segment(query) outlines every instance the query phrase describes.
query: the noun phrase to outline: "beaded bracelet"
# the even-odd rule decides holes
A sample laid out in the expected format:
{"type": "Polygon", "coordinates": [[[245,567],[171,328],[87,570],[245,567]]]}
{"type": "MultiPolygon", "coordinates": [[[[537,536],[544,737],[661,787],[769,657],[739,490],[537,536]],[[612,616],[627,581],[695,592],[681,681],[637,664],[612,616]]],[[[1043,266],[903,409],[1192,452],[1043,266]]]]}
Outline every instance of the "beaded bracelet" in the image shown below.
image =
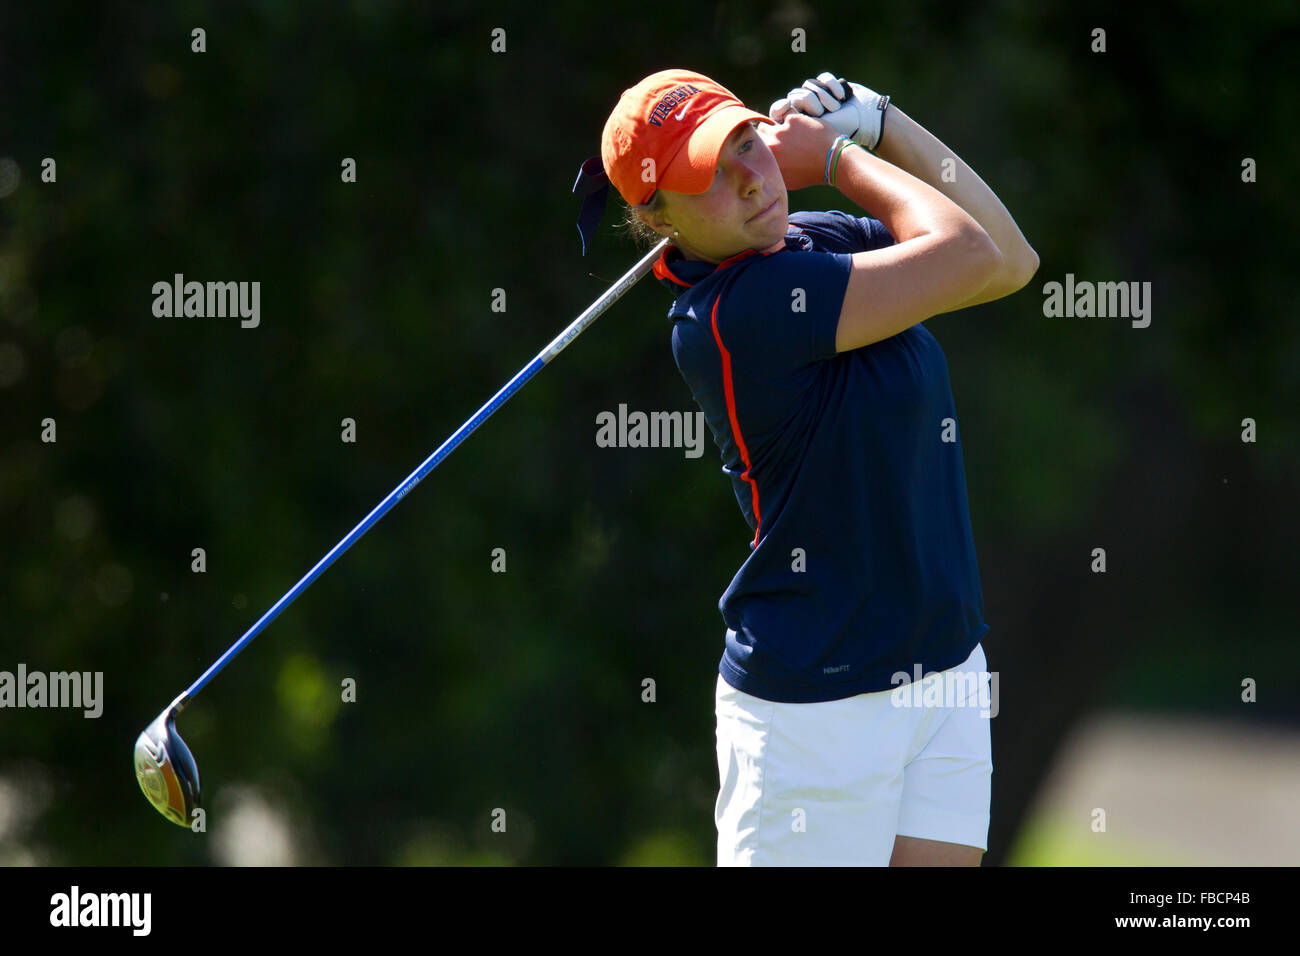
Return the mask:
{"type": "Polygon", "coordinates": [[[860,146],[863,145],[845,137],[839,137],[845,141],[841,145],[838,138],[836,142],[838,149],[833,146],[834,154],[833,159],[828,155],[828,170],[825,180],[826,184],[834,188],[839,159],[844,150],[851,146],[860,146]]]}
{"type": "Polygon", "coordinates": [[[838,136],[828,151],[824,173],[824,184],[832,185],[832,161],[838,154],[837,150],[844,148],[844,146],[852,141],[846,136],[838,136]]]}

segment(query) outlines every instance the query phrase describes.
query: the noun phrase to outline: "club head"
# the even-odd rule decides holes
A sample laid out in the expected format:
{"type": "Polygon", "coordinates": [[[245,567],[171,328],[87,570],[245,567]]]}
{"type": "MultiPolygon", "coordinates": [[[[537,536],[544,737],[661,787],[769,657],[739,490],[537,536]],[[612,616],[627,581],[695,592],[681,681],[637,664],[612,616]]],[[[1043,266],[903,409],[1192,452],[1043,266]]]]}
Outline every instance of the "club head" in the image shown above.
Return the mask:
{"type": "Polygon", "coordinates": [[[195,761],[175,727],[175,717],[186,701],[183,694],[165,710],[139,735],[134,748],[134,762],[137,779],[144,794],[159,812],[170,821],[188,829],[192,821],[192,811],[201,806],[199,777],[195,761]]]}

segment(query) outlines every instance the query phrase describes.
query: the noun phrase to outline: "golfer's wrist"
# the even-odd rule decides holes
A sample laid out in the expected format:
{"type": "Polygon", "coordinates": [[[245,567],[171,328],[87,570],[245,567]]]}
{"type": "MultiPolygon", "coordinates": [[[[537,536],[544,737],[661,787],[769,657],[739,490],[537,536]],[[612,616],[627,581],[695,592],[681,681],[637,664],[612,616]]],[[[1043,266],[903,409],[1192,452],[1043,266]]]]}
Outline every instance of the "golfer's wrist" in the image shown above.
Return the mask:
{"type": "Polygon", "coordinates": [[[887,108],[880,141],[873,152],[881,158],[917,176],[915,171],[926,159],[919,134],[924,129],[915,121],[892,104],[887,108]]]}
{"type": "Polygon", "coordinates": [[[825,161],[823,184],[832,186],[836,186],[839,167],[845,153],[855,147],[865,147],[846,136],[841,135],[836,138],[828,149],[825,161]]]}

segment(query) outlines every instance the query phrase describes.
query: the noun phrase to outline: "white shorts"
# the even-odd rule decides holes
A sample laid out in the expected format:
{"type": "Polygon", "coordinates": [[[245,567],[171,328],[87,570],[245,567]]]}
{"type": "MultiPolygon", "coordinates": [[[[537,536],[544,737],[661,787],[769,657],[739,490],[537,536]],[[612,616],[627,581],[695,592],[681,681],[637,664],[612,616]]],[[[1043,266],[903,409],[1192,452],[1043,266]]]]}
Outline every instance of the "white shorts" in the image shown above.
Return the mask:
{"type": "Polygon", "coordinates": [[[778,703],[754,697],[733,688],[719,676],[715,701],[720,789],[714,814],[718,833],[718,865],[815,865],[888,866],[896,834],[987,849],[992,763],[990,729],[990,677],[982,645],[977,645],[965,663],[899,688],[821,703],[778,703]]]}

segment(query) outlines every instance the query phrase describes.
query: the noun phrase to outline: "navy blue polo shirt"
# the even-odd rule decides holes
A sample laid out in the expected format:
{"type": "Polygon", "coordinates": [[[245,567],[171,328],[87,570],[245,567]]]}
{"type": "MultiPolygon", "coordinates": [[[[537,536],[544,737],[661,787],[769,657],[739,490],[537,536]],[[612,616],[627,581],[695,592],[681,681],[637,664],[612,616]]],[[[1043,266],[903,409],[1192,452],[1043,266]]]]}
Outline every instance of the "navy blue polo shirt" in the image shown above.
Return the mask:
{"type": "Polygon", "coordinates": [[[718,603],[728,632],[718,671],[729,685],[761,699],[800,703],[826,701],[898,687],[894,674],[945,670],[962,664],[987,631],[970,521],[960,439],[946,361],[940,345],[922,323],[870,346],[836,354],[836,332],[851,265],[850,253],[891,246],[894,241],[881,222],[840,212],[791,214],[784,249],[773,253],[747,252],[717,265],[685,259],[670,245],[654,268],[659,281],[674,294],[672,348],[679,370],[704,414],[744,519],[753,533],[750,552],[718,603]]]}

